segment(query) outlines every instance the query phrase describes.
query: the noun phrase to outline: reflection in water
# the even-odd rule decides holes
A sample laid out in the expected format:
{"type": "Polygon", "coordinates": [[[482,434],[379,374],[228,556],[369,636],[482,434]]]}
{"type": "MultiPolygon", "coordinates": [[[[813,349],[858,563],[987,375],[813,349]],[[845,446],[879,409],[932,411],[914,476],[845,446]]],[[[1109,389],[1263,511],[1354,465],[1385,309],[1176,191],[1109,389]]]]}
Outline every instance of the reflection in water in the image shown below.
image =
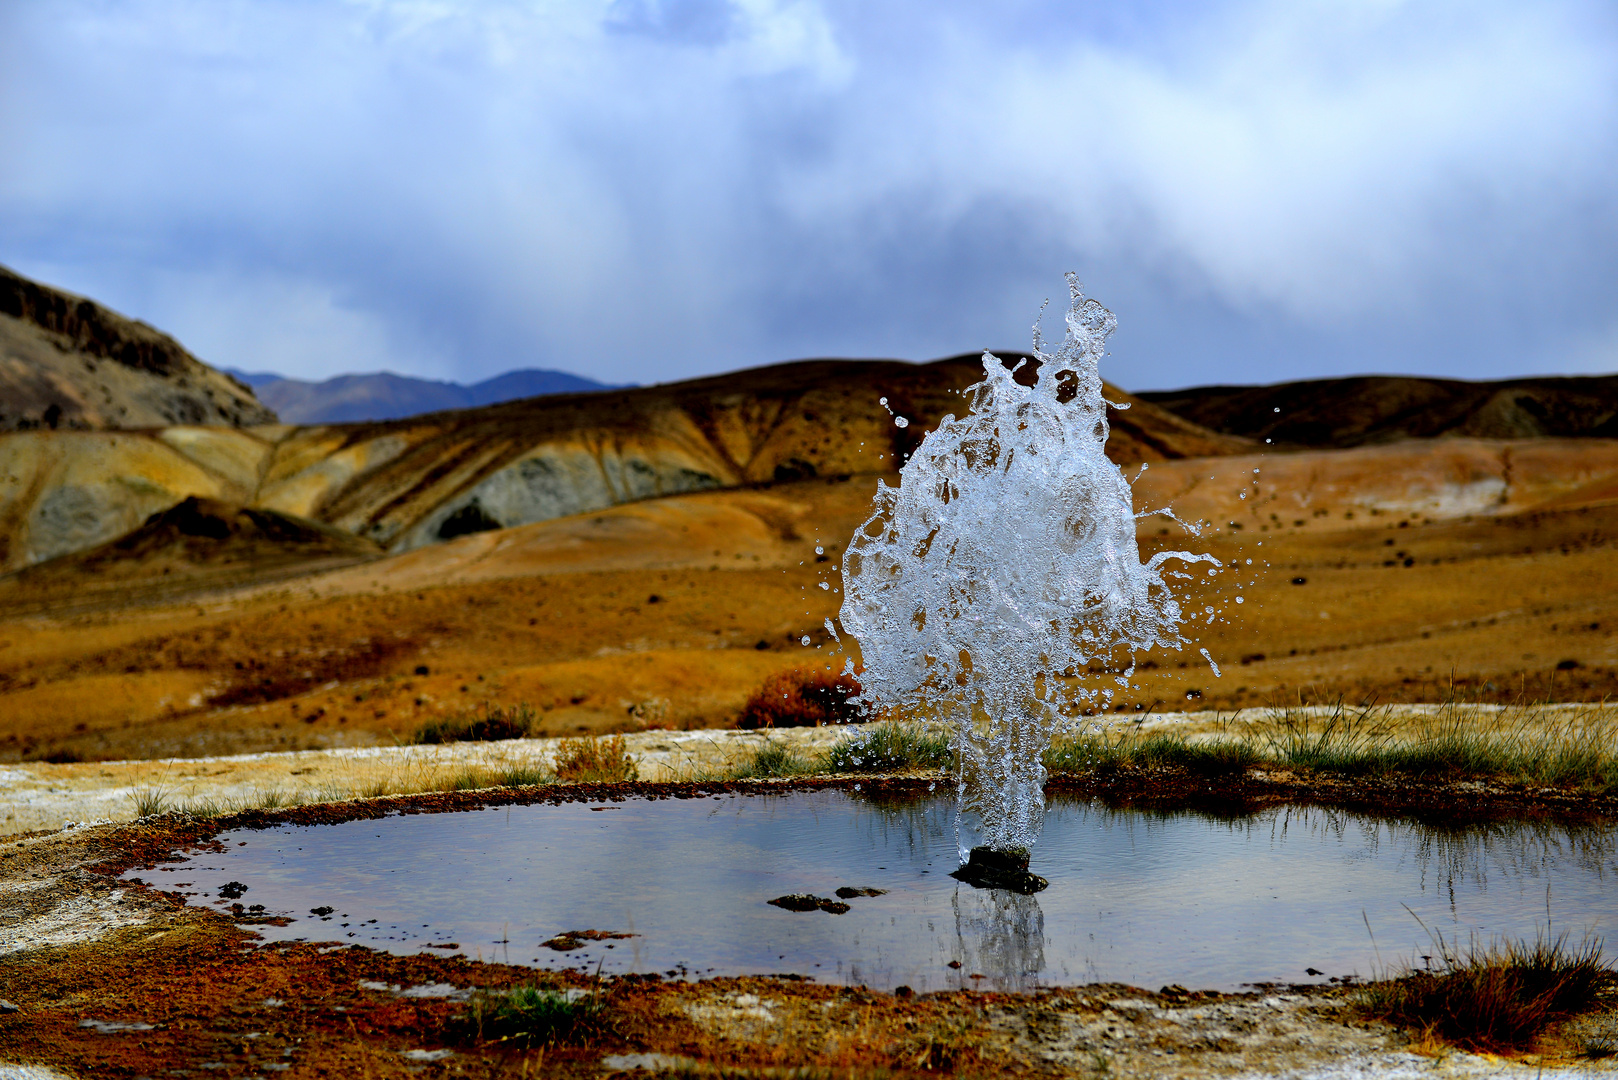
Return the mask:
{"type": "Polygon", "coordinates": [[[954,961],[959,962],[960,986],[973,987],[982,978],[990,985],[977,988],[1018,991],[1034,988],[1045,965],[1044,915],[1036,897],[999,890],[985,890],[957,885],[951,901],[955,917],[954,961]]]}
{"type": "Polygon", "coordinates": [[[1557,822],[1541,819],[1463,824],[1431,824],[1407,819],[1379,818],[1330,807],[1282,806],[1235,818],[1192,810],[1108,809],[1087,800],[1052,800],[1053,808],[1083,827],[1092,823],[1107,831],[1121,831],[1133,841],[1147,844],[1191,822],[1250,841],[1267,837],[1272,848],[1281,848],[1295,833],[1315,842],[1331,842],[1348,862],[1387,860],[1414,867],[1421,890],[1442,892],[1454,912],[1458,890],[1486,892],[1492,875],[1519,886],[1526,880],[1546,879],[1554,873],[1575,870],[1601,883],[1618,871],[1618,833],[1609,822],[1557,822]]]}
{"type": "Polygon", "coordinates": [[[1437,826],[1315,807],[1277,807],[1243,817],[1105,807],[1053,797],[1038,858],[1051,887],[1034,897],[971,888],[947,876],[957,866],[952,798],[874,799],[835,790],[771,796],[611,803],[521,807],[230,833],[220,837],[226,850],[197,853],[166,884],[191,883],[193,903],[229,907],[220,889],[233,880],[249,887],[243,899],[291,921],[255,926],[268,940],[336,941],[409,954],[445,941],[535,967],[712,975],[790,973],[875,987],[1022,989],[1103,981],[1228,989],[1259,981],[1302,982],[1311,967],[1332,976],[1369,975],[1381,961],[1394,964],[1432,950],[1426,927],[1451,939],[1532,936],[1546,925],[1618,939],[1618,837],[1609,823],[1512,822],[1471,827],[1437,826]],[[765,902],[792,892],[831,898],[847,887],[849,911],[793,913],[765,902]],[[589,940],[564,954],[541,945],[567,931],[635,932],[635,938],[589,940]]]}

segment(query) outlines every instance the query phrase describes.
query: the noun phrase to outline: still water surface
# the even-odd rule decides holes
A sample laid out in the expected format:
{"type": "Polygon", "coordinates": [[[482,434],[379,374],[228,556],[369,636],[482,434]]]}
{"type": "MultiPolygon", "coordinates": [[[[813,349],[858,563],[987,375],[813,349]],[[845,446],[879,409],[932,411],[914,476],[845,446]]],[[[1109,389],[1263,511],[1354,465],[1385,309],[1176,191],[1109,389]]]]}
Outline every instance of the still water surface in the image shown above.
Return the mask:
{"type": "Polygon", "coordinates": [[[803,973],[827,982],[929,990],[955,987],[1014,989],[1104,981],[1228,990],[1259,982],[1313,982],[1332,976],[1371,976],[1385,965],[1435,953],[1429,931],[1463,942],[1555,930],[1614,938],[1618,923],[1618,834],[1611,826],[1574,828],[1539,823],[1441,829],[1315,808],[1282,808],[1228,821],[1193,812],[1115,811],[1085,802],[1053,802],[1032,866],[1051,886],[1033,897],[976,890],[947,876],[958,865],[950,800],[876,804],[847,792],[515,807],[223,834],[226,853],[200,853],[177,866],[131,874],[224,908],[234,901],[219,890],[232,881],[248,887],[235,902],[294,917],[288,927],[259,926],[267,940],[334,941],[405,953],[427,951],[550,968],[708,975],[803,973]],[[885,895],[853,898],[846,914],[788,912],[765,902],[788,892],[832,897],[838,887],[887,889],[885,895]],[[634,934],[561,953],[540,944],[568,930],[634,934]]]}

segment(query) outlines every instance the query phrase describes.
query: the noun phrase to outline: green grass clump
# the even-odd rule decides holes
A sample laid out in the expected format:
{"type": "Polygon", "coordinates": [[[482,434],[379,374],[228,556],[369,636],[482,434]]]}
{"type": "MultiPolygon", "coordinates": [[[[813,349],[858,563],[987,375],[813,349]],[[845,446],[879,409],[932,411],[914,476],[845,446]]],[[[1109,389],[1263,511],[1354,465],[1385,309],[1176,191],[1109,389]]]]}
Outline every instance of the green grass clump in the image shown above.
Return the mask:
{"type": "Polygon", "coordinates": [[[1306,709],[1275,708],[1258,724],[1211,738],[1190,738],[1171,732],[1144,734],[1138,724],[1057,740],[1044,757],[1051,774],[1073,774],[1127,767],[1175,767],[1203,775],[1235,774],[1255,764],[1342,776],[1398,776],[1439,781],[1486,778],[1610,794],[1618,791],[1618,726],[1597,710],[1575,715],[1549,714],[1540,706],[1514,706],[1480,717],[1470,714],[1467,705],[1451,698],[1427,717],[1397,730],[1393,709],[1371,705],[1349,708],[1340,701],[1325,715],[1306,709]]]}
{"type": "Polygon", "coordinates": [[[907,769],[930,769],[947,767],[953,759],[946,735],[930,733],[919,725],[890,720],[871,725],[832,746],[824,758],[827,771],[838,773],[862,772],[869,773],[895,772],[907,769]]]}
{"type": "Polygon", "coordinates": [[[1445,969],[1438,972],[1409,971],[1395,980],[1368,985],[1361,990],[1358,1006],[1366,1015],[1420,1032],[1423,1038],[1437,1037],[1466,1049],[1486,1051],[1525,1050],[1553,1026],[1593,1007],[1602,989],[1616,977],[1612,967],[1602,961],[1603,944],[1598,938],[1571,947],[1565,935],[1553,939],[1543,934],[1532,943],[1514,942],[1471,948],[1463,954],[1439,940],[1445,969]]]}
{"type": "Polygon", "coordinates": [[[537,724],[539,714],[526,702],[505,708],[485,702],[482,715],[467,713],[451,718],[428,722],[415,732],[412,741],[417,744],[438,744],[459,742],[508,740],[527,737],[537,724]]]}
{"type": "Polygon", "coordinates": [[[1485,777],[1606,793],[1618,791],[1618,734],[1611,723],[1594,714],[1548,722],[1543,707],[1518,705],[1501,710],[1487,726],[1467,722],[1465,705],[1452,697],[1412,733],[1401,738],[1393,732],[1388,709],[1371,706],[1347,708],[1340,702],[1324,719],[1289,709],[1275,710],[1255,734],[1263,744],[1265,759],[1292,767],[1348,775],[1397,775],[1444,780],[1485,777]]]}
{"type": "Polygon", "coordinates": [[[500,787],[536,786],[552,783],[555,779],[549,771],[539,766],[523,765],[492,767],[476,765],[468,765],[455,772],[443,786],[442,790],[451,791],[479,790],[500,787]]]}
{"type": "Polygon", "coordinates": [[[498,1042],[513,1042],[524,1047],[586,1042],[603,1033],[606,1027],[604,1010],[598,996],[592,993],[580,994],[523,986],[501,992],[482,994],[473,1000],[474,1018],[483,1039],[498,1042]]]}
{"type": "Polygon", "coordinates": [[[772,739],[755,753],[752,760],[736,769],[731,776],[735,779],[777,778],[805,775],[817,771],[814,764],[798,755],[788,746],[772,739]]]}
{"type": "Polygon", "coordinates": [[[159,815],[169,810],[172,804],[168,793],[160,787],[148,787],[135,790],[130,797],[134,805],[137,817],[145,817],[159,815]]]}
{"type": "Polygon", "coordinates": [[[1240,772],[1262,760],[1258,749],[1245,741],[1230,739],[1192,742],[1182,735],[1170,733],[1141,736],[1137,731],[1127,731],[1110,737],[1105,734],[1084,734],[1055,741],[1042,758],[1047,771],[1053,775],[1079,773],[1091,770],[1105,771],[1126,765],[1179,768],[1203,775],[1222,775],[1240,772]]]}

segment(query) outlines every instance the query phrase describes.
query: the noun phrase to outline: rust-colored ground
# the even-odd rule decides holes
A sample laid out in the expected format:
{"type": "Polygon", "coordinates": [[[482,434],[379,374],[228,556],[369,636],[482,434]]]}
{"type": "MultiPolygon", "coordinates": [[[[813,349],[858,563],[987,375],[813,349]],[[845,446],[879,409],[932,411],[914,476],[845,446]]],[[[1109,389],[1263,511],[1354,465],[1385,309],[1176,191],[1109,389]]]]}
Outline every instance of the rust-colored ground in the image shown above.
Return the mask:
{"type": "MultiPolygon", "coordinates": [[[[957,991],[914,996],[786,978],[685,981],[636,976],[596,984],[584,973],[552,973],[454,957],[392,955],[333,944],[260,945],[247,918],[185,906],[181,897],[119,881],[116,875],[210,843],[219,830],[291,821],[311,824],[374,814],[462,809],[492,801],[693,797],[752,785],[587,786],[441,795],[247,813],[206,823],[173,816],[119,828],[102,827],[10,840],[0,852],[0,887],[47,919],[52,907],[87,905],[121,909],[118,925],[95,942],[26,946],[0,955],[0,995],[17,1010],[0,1016],[0,1061],[54,1067],[70,1075],[121,1077],[176,1075],[186,1069],[226,1076],[360,1077],[453,1076],[586,1076],[630,1072],[636,1064],[686,1067],[686,1075],[769,1076],[772,1069],[809,1067],[826,1077],[1212,1075],[1333,1067],[1360,1076],[1413,1061],[1409,1037],[1359,1017],[1345,987],[1272,987],[1241,995],[1103,985],[1011,995],[957,991]],[[497,1042],[477,1025],[476,993],[535,982],[600,993],[604,1022],[586,1037],[539,1048],[497,1042]]],[[[1230,807],[1283,799],[1377,806],[1459,821],[1508,813],[1588,816],[1615,809],[1570,796],[1547,802],[1531,791],[1485,786],[1403,788],[1236,776],[1210,780],[1163,772],[1079,781],[1073,789],[1112,802],[1205,797],[1230,807]]],[[[1572,1063],[1611,1009],[1543,1040],[1518,1064],[1532,1067],[1572,1063]]],[[[1446,1075],[1475,1075],[1505,1063],[1445,1056],[1447,1049],[1414,1043],[1446,1075]]],[[[872,797],[902,797],[916,782],[865,778],[872,797]]]]}

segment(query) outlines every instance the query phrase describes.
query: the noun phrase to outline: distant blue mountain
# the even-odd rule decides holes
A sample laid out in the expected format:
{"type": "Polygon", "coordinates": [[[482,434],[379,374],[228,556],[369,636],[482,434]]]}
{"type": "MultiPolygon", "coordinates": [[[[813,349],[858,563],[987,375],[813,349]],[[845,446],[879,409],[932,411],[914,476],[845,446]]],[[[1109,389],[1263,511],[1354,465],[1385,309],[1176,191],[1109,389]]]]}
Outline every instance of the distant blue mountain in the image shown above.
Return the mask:
{"type": "Polygon", "coordinates": [[[338,423],[386,420],[448,410],[471,408],[542,395],[587,392],[615,388],[590,379],[558,371],[527,369],[510,372],[470,385],[413,378],[386,372],[372,374],[339,376],[319,382],[292,379],[269,373],[249,373],[225,369],[254,390],[259,401],[273,409],[283,422],[302,424],[338,423]]]}

